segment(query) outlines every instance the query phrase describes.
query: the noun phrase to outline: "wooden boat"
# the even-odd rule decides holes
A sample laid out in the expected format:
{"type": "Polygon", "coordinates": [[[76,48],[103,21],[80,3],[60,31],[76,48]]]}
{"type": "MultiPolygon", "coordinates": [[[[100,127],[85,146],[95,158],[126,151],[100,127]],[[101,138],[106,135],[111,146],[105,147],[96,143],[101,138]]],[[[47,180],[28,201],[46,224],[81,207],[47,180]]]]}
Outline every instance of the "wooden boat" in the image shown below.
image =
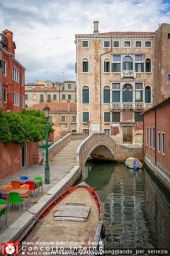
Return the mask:
{"type": "MultiPolygon", "coordinates": [[[[55,199],[45,211],[40,214],[39,219],[41,223],[35,231],[29,237],[29,241],[33,242],[36,244],[43,242],[47,244],[51,251],[55,250],[59,251],[57,255],[60,255],[60,250],[61,248],[67,251],[74,250],[76,254],[68,254],[71,255],[91,255],[86,253],[82,254],[82,250],[93,250],[97,251],[102,244],[101,239],[104,238],[103,213],[103,206],[94,188],[90,187],[83,183],[79,185],[68,188],[59,198],[55,199]]],[[[46,249],[44,246],[44,250],[46,249]]]]}
{"type": "Polygon", "coordinates": [[[143,166],[141,162],[136,158],[132,157],[130,157],[126,160],[125,164],[128,168],[136,170],[137,169],[141,169],[143,166]]]}

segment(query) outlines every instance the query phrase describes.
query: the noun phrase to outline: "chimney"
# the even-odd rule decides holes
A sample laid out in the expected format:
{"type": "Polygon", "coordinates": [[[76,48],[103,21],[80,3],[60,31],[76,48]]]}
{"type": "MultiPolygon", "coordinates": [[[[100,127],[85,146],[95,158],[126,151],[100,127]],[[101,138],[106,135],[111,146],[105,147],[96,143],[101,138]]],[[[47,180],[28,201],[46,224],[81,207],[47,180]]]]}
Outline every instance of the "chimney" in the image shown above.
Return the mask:
{"type": "Polygon", "coordinates": [[[13,33],[10,31],[6,29],[3,31],[3,33],[7,41],[7,51],[14,54],[15,56],[15,50],[16,48],[15,44],[13,40],[13,33]]]}
{"type": "Polygon", "coordinates": [[[98,27],[99,21],[94,21],[94,32],[92,33],[97,34],[99,33],[98,27]]]}

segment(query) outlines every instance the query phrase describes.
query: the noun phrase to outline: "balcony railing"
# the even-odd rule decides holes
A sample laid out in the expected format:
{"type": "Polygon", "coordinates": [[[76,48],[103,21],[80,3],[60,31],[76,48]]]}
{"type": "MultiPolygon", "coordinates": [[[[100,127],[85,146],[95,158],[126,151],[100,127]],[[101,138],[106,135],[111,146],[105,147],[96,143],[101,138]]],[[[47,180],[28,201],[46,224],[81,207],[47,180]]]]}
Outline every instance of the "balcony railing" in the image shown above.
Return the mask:
{"type": "Polygon", "coordinates": [[[136,72],[135,71],[127,70],[126,71],[122,71],[121,73],[121,77],[122,79],[125,78],[136,78],[136,72]]]}
{"type": "Polygon", "coordinates": [[[145,103],[141,102],[134,102],[136,103],[132,102],[128,102],[126,103],[111,103],[111,110],[121,110],[126,109],[126,110],[130,109],[137,110],[144,110],[145,108],[145,103]]]}

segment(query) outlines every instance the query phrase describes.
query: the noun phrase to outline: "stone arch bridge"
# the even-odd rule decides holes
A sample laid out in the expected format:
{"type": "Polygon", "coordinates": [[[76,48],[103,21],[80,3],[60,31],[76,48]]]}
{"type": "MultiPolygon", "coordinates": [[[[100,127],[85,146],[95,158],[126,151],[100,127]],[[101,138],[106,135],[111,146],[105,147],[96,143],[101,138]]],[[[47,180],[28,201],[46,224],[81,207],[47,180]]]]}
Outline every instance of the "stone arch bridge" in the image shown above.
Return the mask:
{"type": "Polygon", "coordinates": [[[101,133],[93,133],[88,136],[81,134],[76,133],[74,134],[69,134],[62,138],[51,146],[49,149],[49,160],[60,164],[74,166],[79,166],[81,170],[89,158],[95,159],[124,162],[130,155],[136,157],[141,160],[142,158],[142,148],[130,148],[124,145],[118,144],[109,136],[101,133]]]}

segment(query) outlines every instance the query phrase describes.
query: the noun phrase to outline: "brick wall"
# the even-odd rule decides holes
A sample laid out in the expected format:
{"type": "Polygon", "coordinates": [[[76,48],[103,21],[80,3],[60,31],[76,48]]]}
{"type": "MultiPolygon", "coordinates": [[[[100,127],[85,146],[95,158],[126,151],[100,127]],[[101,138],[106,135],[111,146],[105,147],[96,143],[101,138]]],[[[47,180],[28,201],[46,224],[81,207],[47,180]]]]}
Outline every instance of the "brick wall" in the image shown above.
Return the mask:
{"type": "MultiPolygon", "coordinates": [[[[0,143],[0,178],[6,177],[7,176],[11,174],[16,172],[22,168],[22,150],[21,146],[14,144],[11,143],[7,145],[1,142],[0,143]]],[[[28,166],[36,162],[37,161],[38,151],[38,143],[30,142],[26,144],[26,165],[28,166]]]]}

